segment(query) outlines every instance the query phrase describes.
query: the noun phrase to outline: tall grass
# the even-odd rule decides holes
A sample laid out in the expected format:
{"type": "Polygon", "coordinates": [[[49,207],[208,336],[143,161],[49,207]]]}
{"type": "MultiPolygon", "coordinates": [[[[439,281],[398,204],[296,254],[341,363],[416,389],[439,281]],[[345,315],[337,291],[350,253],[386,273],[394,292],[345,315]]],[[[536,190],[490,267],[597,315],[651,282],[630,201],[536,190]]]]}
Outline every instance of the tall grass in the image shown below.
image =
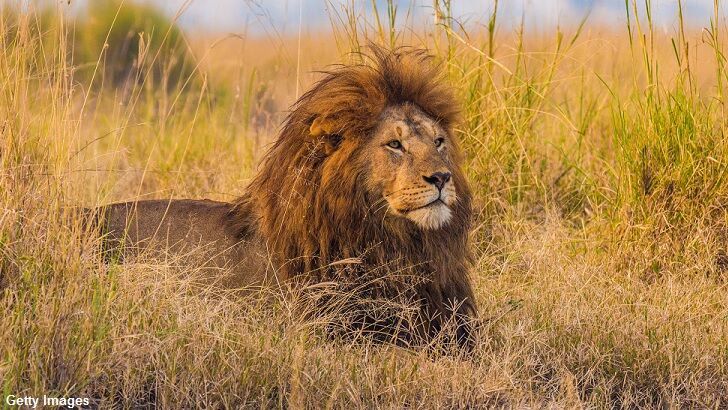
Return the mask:
{"type": "MultiPolygon", "coordinates": [[[[86,396],[102,407],[130,407],[154,404],[166,407],[427,407],[723,407],[728,399],[728,335],[725,281],[728,270],[728,148],[725,138],[725,32],[718,2],[709,25],[702,33],[684,25],[682,5],[674,32],[657,32],[649,3],[625,1],[625,29],[598,27],[589,22],[536,35],[523,25],[512,32],[499,24],[498,3],[492,1],[489,20],[471,29],[452,18],[451,2],[434,1],[435,25],[421,27],[411,10],[396,6],[360,8],[361,3],[329,3],[333,30],[328,39],[279,39],[273,52],[269,40],[188,41],[201,58],[190,76],[203,86],[171,88],[160,94],[154,84],[133,83],[125,94],[79,77],[72,55],[69,22],[62,14],[43,15],[55,24],[44,24],[34,9],[0,15],[0,342],[0,375],[4,395],[86,396]],[[295,99],[297,65],[289,56],[301,54],[300,72],[321,69],[325,63],[365,58],[366,42],[429,47],[463,100],[464,120],[458,130],[468,154],[467,171],[476,194],[476,221],[472,237],[478,258],[472,272],[484,325],[473,357],[433,356],[392,347],[334,342],[320,336],[320,327],[297,316],[291,301],[274,294],[245,297],[194,283],[195,270],[181,259],[120,265],[101,261],[98,241],[67,210],[135,198],[200,197],[230,200],[241,193],[266,143],[274,137],[282,110],[295,99]]],[[[96,57],[92,70],[104,70],[105,59],[96,57]]],[[[301,75],[305,86],[317,77],[301,75]]]]}

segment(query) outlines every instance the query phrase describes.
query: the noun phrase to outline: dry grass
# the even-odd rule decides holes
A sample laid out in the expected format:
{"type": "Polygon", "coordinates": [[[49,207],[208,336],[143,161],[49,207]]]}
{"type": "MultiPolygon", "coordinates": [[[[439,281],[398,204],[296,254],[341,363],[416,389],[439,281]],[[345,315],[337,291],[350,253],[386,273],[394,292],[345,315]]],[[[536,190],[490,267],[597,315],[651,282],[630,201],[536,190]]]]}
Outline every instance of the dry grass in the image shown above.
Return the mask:
{"type": "Polygon", "coordinates": [[[170,407],[445,408],[498,406],[554,407],[725,407],[728,402],[728,291],[728,146],[725,135],[725,33],[720,21],[703,31],[654,33],[645,15],[620,32],[589,26],[544,36],[492,35],[487,29],[466,34],[444,17],[440,26],[390,37],[385,9],[379,22],[357,20],[356,31],[347,19],[332,18],[338,31],[322,42],[319,35],[302,40],[301,67],[297,70],[297,39],[237,39],[192,41],[201,64],[202,91],[180,89],[162,94],[141,84],[122,91],[74,80],[74,67],[66,62],[70,39],[60,17],[40,31],[33,13],[0,18],[0,340],[0,372],[3,394],[86,396],[105,408],[155,404],[170,407]],[[427,45],[442,63],[463,101],[466,119],[460,130],[469,156],[468,171],[477,196],[477,223],[472,235],[478,259],[472,273],[485,325],[473,358],[439,357],[388,347],[335,343],[321,336],[321,325],[300,320],[288,299],[272,294],[245,298],[193,284],[194,269],[172,258],[167,263],[103,264],[95,241],[66,210],[135,198],[196,197],[231,200],[243,190],[266,143],[273,138],[284,110],[327,63],[356,60],[348,51],[360,46],[366,36],[385,43],[427,45]]]}

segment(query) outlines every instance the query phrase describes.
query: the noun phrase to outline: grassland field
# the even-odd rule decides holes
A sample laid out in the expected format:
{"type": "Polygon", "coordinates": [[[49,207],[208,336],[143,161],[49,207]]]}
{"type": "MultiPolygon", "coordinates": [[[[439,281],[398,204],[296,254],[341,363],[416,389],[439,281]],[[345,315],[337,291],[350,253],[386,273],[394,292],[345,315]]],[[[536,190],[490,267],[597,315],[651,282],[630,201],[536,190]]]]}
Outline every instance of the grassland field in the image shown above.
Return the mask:
{"type": "Polygon", "coordinates": [[[188,32],[181,41],[193,57],[176,82],[171,80],[175,60],[164,52],[163,32],[136,33],[142,42],[132,62],[134,69],[122,83],[112,79],[107,58],[119,44],[109,43],[92,58],[79,53],[82,26],[59,7],[50,13],[1,7],[0,22],[0,375],[2,395],[88,397],[96,407],[233,408],[728,408],[728,256],[727,27],[721,4],[705,27],[689,26],[677,15],[673,26],[657,28],[643,8],[627,0],[624,27],[606,27],[590,22],[546,30],[500,27],[497,14],[478,26],[461,26],[450,17],[446,2],[435,1],[438,23],[420,26],[406,19],[406,10],[378,10],[376,16],[358,13],[352,2],[331,11],[331,29],[294,35],[222,35],[188,32]],[[484,326],[472,357],[440,356],[393,347],[341,343],[321,335],[322,323],[302,320],[285,297],[246,296],[193,283],[194,269],[171,256],[166,262],[104,263],[98,238],[86,231],[70,209],[138,199],[186,197],[231,201],[241,194],[290,106],[331,64],[359,62],[369,40],[387,46],[427,47],[462,100],[463,120],[457,130],[467,153],[466,170],[475,193],[476,222],[470,237],[477,257],[471,273],[484,326]]]}

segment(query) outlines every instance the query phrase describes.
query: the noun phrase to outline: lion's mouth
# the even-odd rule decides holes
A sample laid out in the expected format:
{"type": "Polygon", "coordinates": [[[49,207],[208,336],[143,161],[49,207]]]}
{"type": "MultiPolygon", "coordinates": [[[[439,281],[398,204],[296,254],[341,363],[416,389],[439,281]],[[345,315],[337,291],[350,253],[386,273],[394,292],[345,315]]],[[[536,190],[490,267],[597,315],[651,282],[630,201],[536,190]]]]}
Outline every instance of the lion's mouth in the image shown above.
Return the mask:
{"type": "Polygon", "coordinates": [[[443,198],[438,198],[424,205],[418,207],[403,209],[405,210],[399,210],[400,213],[405,214],[422,209],[428,208],[431,207],[438,205],[443,205],[447,206],[443,200],[441,199],[443,198]]]}

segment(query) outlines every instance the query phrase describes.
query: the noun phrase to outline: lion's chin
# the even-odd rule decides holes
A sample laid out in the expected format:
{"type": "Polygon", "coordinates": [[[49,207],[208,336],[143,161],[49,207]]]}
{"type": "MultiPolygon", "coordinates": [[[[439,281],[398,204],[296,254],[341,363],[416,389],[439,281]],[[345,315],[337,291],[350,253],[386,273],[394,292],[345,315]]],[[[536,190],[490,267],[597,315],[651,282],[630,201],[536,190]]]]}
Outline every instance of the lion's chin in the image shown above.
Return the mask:
{"type": "Polygon", "coordinates": [[[439,202],[432,205],[411,211],[406,214],[406,217],[412,221],[422,229],[425,230],[435,230],[440,228],[449,222],[452,216],[450,208],[442,202],[439,202]]]}

